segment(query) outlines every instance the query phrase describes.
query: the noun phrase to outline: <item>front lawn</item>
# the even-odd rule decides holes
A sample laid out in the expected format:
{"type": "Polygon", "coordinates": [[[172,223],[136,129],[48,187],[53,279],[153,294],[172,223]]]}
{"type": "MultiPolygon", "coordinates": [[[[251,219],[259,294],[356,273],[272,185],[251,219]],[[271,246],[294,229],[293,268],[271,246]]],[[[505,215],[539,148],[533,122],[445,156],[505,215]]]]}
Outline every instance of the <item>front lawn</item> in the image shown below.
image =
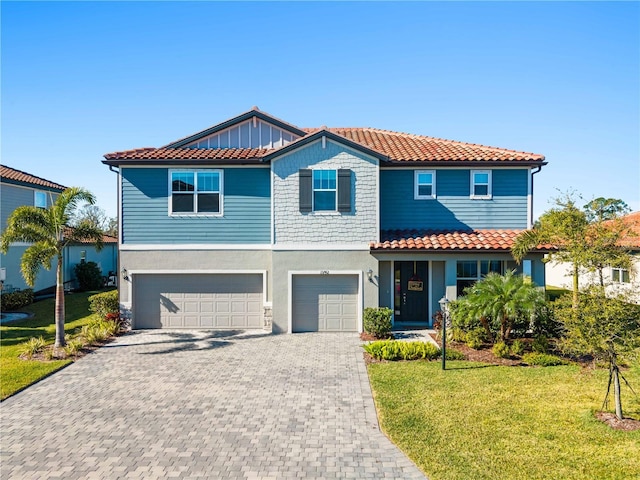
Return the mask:
{"type": "MultiPolygon", "coordinates": [[[[451,479],[619,479],[640,478],[640,431],[616,431],[594,418],[594,411],[600,409],[607,385],[608,372],[604,370],[593,371],[573,365],[547,368],[491,366],[468,362],[447,362],[448,370],[443,372],[439,362],[413,362],[374,363],[367,366],[382,428],[387,434],[432,480],[451,479]]],[[[640,419],[640,399],[623,386],[623,405],[625,416],[640,419]]],[[[636,391],[640,390],[640,366],[623,373],[636,391]]]]}
{"type": "MultiPolygon", "coordinates": [[[[35,315],[31,318],[0,325],[0,399],[4,399],[31,384],[70,363],[70,359],[44,362],[35,360],[28,361],[18,358],[21,348],[21,344],[33,337],[43,336],[47,344],[53,344],[55,337],[54,312],[55,302],[53,298],[37,302],[31,305],[18,309],[35,315]]],[[[65,296],[65,312],[66,316],[65,333],[70,334],[78,333],[82,327],[88,323],[92,316],[89,310],[88,297],[96,293],[90,292],[77,293],[65,296]]]]}

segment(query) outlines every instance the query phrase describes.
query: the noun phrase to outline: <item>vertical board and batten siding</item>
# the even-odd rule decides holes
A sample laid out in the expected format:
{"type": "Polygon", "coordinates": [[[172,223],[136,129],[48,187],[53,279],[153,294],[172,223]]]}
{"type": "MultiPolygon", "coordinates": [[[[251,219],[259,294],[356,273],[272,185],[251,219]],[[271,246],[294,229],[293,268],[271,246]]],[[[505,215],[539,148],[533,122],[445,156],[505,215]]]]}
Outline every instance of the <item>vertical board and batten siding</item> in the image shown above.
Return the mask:
{"type": "Polygon", "coordinates": [[[269,243],[271,228],[270,172],[268,168],[223,168],[223,216],[199,216],[195,215],[169,216],[168,168],[122,168],[122,219],[124,244],[174,244],[185,243],[230,244],[269,243]]]}
{"type": "Polygon", "coordinates": [[[252,119],[239,124],[188,144],[186,148],[278,148],[286,145],[300,137],[298,137],[287,131],[263,121],[257,120],[255,127],[252,119]]]}
{"type": "Polygon", "coordinates": [[[402,229],[527,229],[528,211],[527,189],[528,169],[492,169],[492,198],[487,200],[470,199],[470,169],[436,169],[436,199],[414,200],[414,170],[406,169],[399,170],[385,169],[380,171],[381,209],[381,230],[402,229]]]}
{"type": "MultiPolygon", "coordinates": [[[[274,231],[276,244],[321,244],[334,243],[362,245],[377,239],[378,177],[378,163],[376,159],[329,140],[324,149],[319,139],[271,162],[274,175],[274,231]],[[350,169],[350,212],[315,212],[304,213],[300,211],[300,196],[299,181],[300,169],[350,169]]],[[[338,197],[338,203],[347,204],[346,199],[338,197]]]]}

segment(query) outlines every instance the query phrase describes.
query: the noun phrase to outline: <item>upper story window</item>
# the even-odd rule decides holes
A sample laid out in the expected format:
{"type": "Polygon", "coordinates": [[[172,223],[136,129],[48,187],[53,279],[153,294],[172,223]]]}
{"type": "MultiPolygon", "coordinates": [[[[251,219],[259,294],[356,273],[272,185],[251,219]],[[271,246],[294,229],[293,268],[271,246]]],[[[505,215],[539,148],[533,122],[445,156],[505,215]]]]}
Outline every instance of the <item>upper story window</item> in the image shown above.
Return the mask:
{"type": "Polygon", "coordinates": [[[471,198],[478,199],[492,199],[492,179],[491,170],[471,170],[471,198]]]}
{"type": "Polygon", "coordinates": [[[352,172],[348,169],[313,170],[309,169],[300,169],[299,174],[299,208],[301,213],[322,212],[333,212],[348,213],[352,212],[352,172]]]}
{"type": "Polygon", "coordinates": [[[313,170],[313,211],[336,211],[337,201],[337,174],[336,170],[313,170]]]}
{"type": "Polygon", "coordinates": [[[612,281],[615,283],[630,283],[630,279],[629,272],[627,269],[619,268],[612,268],[612,281]]]}
{"type": "Polygon", "coordinates": [[[170,207],[170,214],[185,214],[214,215],[222,214],[222,170],[182,170],[180,171],[170,171],[171,194],[170,207]]]}
{"type": "Polygon", "coordinates": [[[47,196],[46,192],[40,191],[34,191],[34,206],[38,208],[41,208],[46,209],[47,207],[47,196]]]}
{"type": "Polygon", "coordinates": [[[416,170],[414,173],[414,199],[431,199],[436,198],[436,174],[434,170],[416,170]]]}

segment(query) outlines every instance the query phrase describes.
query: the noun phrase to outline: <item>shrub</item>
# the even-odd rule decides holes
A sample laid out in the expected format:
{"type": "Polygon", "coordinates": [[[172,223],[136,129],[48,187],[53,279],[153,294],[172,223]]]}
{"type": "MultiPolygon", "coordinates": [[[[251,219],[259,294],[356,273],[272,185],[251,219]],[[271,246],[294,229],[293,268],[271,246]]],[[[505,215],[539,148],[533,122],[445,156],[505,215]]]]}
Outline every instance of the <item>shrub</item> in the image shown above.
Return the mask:
{"type": "Polygon", "coordinates": [[[547,337],[542,335],[538,335],[532,343],[532,348],[533,352],[543,354],[547,353],[549,349],[549,341],[547,337]]]}
{"type": "Polygon", "coordinates": [[[529,365],[544,366],[542,367],[564,365],[568,364],[568,362],[561,358],[553,355],[542,353],[531,352],[523,355],[523,362],[529,365]]]}
{"type": "Polygon", "coordinates": [[[501,341],[500,341],[495,344],[494,345],[492,351],[495,356],[499,358],[509,358],[510,354],[510,350],[508,345],[505,343],[501,341]]]}
{"type": "Polygon", "coordinates": [[[485,329],[481,327],[477,327],[466,333],[465,338],[465,342],[468,347],[475,349],[479,349],[485,343],[486,337],[486,333],[485,329]]]}
{"type": "Polygon", "coordinates": [[[74,272],[79,286],[79,290],[82,291],[96,290],[102,288],[103,284],[103,280],[102,273],[96,262],[89,261],[91,262],[82,262],[75,265],[74,272]]]}
{"type": "Polygon", "coordinates": [[[407,342],[392,340],[382,340],[363,345],[364,350],[378,360],[410,360],[425,359],[432,360],[440,357],[440,349],[434,345],[430,343],[415,341],[417,342],[407,342]]]}
{"type": "Polygon", "coordinates": [[[20,350],[20,354],[25,356],[26,358],[30,359],[36,354],[42,351],[46,345],[46,344],[42,336],[37,338],[33,337],[23,344],[20,350]]]}
{"type": "Polygon", "coordinates": [[[464,354],[458,350],[447,348],[446,351],[446,359],[449,360],[465,360],[466,358],[464,354]]]}
{"type": "Polygon", "coordinates": [[[32,289],[25,289],[19,291],[8,293],[2,293],[0,299],[0,303],[1,311],[11,311],[31,304],[34,300],[34,294],[32,289]]]}
{"type": "Polygon", "coordinates": [[[67,345],[63,348],[67,356],[72,356],[76,357],[81,351],[85,345],[83,341],[79,339],[71,339],[67,341],[67,345]]]}
{"type": "Polygon", "coordinates": [[[457,327],[453,327],[447,331],[451,335],[448,335],[448,340],[462,343],[466,342],[467,338],[467,333],[463,330],[457,327]]]}
{"type": "Polygon", "coordinates": [[[510,348],[510,354],[513,356],[521,356],[524,352],[524,347],[525,347],[523,342],[519,340],[515,340],[512,344],[510,348]]]}
{"type": "Polygon", "coordinates": [[[391,331],[392,325],[391,321],[392,311],[391,309],[384,307],[367,307],[364,311],[364,316],[363,320],[365,332],[372,335],[377,338],[388,338],[391,331]]]}
{"type": "Polygon", "coordinates": [[[113,290],[89,296],[90,310],[98,315],[101,319],[106,318],[108,314],[119,314],[119,298],[117,290],[113,290]]]}

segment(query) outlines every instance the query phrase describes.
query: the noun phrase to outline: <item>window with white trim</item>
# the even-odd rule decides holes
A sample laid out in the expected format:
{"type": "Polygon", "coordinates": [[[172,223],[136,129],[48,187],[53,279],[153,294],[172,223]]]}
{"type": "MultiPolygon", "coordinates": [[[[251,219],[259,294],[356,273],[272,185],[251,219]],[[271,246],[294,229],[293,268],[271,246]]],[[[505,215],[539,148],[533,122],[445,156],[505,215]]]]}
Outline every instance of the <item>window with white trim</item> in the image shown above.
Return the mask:
{"type": "Polygon", "coordinates": [[[612,268],[611,274],[613,283],[630,283],[630,279],[629,270],[622,268],[612,268]]]}
{"type": "Polygon", "coordinates": [[[313,211],[337,211],[337,170],[313,170],[313,211]]]}
{"type": "Polygon", "coordinates": [[[175,215],[195,214],[200,215],[220,215],[222,211],[222,196],[223,174],[222,170],[180,170],[169,172],[170,178],[170,214],[175,215]]]}
{"type": "Polygon", "coordinates": [[[492,174],[491,170],[471,170],[471,198],[476,199],[492,199],[492,174]]]}
{"type": "Polygon", "coordinates": [[[42,191],[34,191],[34,206],[38,208],[41,208],[46,209],[47,207],[47,196],[46,192],[42,191]]]}
{"type": "Polygon", "coordinates": [[[434,170],[414,170],[414,199],[432,199],[436,198],[436,174],[434,170]]]}
{"type": "Polygon", "coordinates": [[[466,260],[457,262],[457,295],[460,296],[464,295],[464,290],[483,278],[490,272],[494,272],[499,274],[503,274],[503,262],[499,260],[466,260]]]}

